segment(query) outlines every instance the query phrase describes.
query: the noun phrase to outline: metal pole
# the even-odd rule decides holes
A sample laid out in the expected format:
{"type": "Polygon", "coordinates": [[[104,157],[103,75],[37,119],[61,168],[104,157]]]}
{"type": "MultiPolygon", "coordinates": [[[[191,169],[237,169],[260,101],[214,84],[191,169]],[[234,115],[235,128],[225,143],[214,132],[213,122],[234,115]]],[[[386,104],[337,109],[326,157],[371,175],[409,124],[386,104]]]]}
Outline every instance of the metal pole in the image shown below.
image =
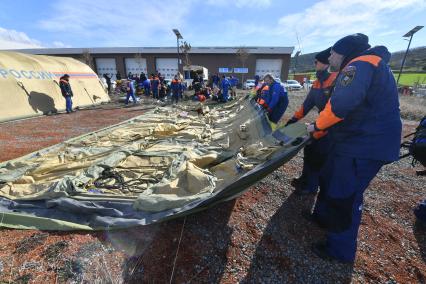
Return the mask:
{"type": "Polygon", "coordinates": [[[180,59],[179,44],[179,38],[177,35],[177,48],[178,62],[178,72],[180,72],[180,59]]]}
{"type": "Polygon", "coordinates": [[[403,68],[403,67],[405,63],[406,57],[408,53],[411,42],[412,39],[414,34],[412,34],[410,38],[408,46],[403,58],[403,59],[400,70],[397,80],[397,86],[399,82],[399,81],[403,68]]]}

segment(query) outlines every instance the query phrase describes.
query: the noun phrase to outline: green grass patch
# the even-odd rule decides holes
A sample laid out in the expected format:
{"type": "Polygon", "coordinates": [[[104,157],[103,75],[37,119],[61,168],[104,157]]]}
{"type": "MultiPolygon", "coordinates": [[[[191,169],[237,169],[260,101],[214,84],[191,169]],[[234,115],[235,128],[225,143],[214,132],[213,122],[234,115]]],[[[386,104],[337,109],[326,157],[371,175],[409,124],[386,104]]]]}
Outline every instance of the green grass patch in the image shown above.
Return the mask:
{"type": "MultiPolygon", "coordinates": [[[[426,84],[426,73],[402,73],[399,81],[399,85],[412,86],[418,83],[419,84],[426,84]]],[[[315,79],[316,77],[314,72],[307,72],[305,73],[296,73],[296,75],[306,74],[310,74],[310,79],[315,79]]],[[[394,76],[396,81],[397,80],[399,72],[398,71],[394,71],[394,76]]],[[[289,75],[289,79],[293,79],[294,78],[292,73],[290,74],[289,75]]]]}
{"type": "MultiPolygon", "coordinates": [[[[399,85],[412,86],[417,83],[420,84],[426,84],[426,73],[402,73],[399,81],[399,85]]],[[[395,80],[397,80],[398,76],[398,73],[394,73],[395,80]]]]}

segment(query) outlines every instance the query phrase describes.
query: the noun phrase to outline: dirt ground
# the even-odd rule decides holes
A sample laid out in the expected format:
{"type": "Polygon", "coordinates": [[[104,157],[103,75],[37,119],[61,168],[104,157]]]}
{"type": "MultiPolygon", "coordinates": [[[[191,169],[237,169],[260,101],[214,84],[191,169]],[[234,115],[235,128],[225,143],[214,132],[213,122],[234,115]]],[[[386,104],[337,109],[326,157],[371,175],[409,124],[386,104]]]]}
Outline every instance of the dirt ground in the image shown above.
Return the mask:
{"type": "MultiPolygon", "coordinates": [[[[418,202],[426,197],[426,178],[416,176],[416,171],[422,168],[411,166],[411,158],[385,166],[371,184],[365,195],[365,207],[358,240],[358,254],[353,266],[324,261],[314,256],[310,250],[311,243],[324,238],[324,232],[303,219],[299,212],[312,206],[314,197],[296,197],[290,184],[291,179],[299,175],[302,167],[302,152],[299,155],[253,186],[241,197],[196,214],[158,224],[111,232],[55,232],[23,231],[0,228],[0,283],[217,283],[426,283],[426,228],[416,222],[412,211],[418,202]]],[[[120,122],[143,113],[145,107],[119,108],[105,106],[101,109],[79,111],[70,115],[62,114],[0,124],[0,161],[9,160],[82,134],[120,122]]],[[[287,120],[304,97],[303,93],[292,93],[290,97],[291,104],[285,116],[287,120]]],[[[415,127],[417,122],[404,120],[404,133],[410,133],[415,127]]]]}

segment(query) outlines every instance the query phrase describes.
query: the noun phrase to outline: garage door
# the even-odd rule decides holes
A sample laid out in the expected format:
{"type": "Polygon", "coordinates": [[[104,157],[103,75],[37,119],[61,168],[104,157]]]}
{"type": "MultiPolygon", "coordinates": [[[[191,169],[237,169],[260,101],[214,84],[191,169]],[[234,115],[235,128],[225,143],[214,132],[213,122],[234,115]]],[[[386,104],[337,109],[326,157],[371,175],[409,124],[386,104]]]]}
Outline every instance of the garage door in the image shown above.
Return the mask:
{"type": "Polygon", "coordinates": [[[156,61],[156,70],[162,74],[166,79],[171,79],[177,74],[178,70],[178,62],[177,58],[157,58],[156,61]]]}
{"type": "Polygon", "coordinates": [[[265,75],[265,74],[269,73],[273,74],[273,76],[280,78],[281,78],[282,59],[257,59],[256,62],[256,69],[255,74],[261,76],[265,75]]]}
{"type": "Polygon", "coordinates": [[[98,58],[94,59],[96,60],[97,73],[101,78],[103,75],[104,74],[108,74],[109,76],[112,74],[113,74],[112,79],[115,80],[116,78],[116,76],[115,76],[117,72],[115,59],[113,58],[98,58]]]}
{"type": "Polygon", "coordinates": [[[147,62],[145,58],[125,58],[125,62],[126,72],[127,75],[130,71],[133,74],[138,74],[138,75],[143,72],[143,73],[147,74],[147,62]]]}

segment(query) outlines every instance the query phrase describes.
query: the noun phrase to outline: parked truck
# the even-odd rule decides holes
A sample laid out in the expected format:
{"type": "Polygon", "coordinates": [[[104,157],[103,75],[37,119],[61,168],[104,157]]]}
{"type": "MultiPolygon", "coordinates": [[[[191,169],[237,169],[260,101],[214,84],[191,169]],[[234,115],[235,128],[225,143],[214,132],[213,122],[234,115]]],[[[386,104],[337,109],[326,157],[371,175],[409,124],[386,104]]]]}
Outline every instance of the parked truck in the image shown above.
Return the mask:
{"type": "Polygon", "coordinates": [[[202,66],[192,65],[188,65],[190,66],[185,66],[183,67],[184,75],[184,82],[185,80],[187,86],[192,86],[193,79],[195,78],[195,74],[197,74],[202,78],[204,82],[208,81],[208,69],[202,66]]]}

